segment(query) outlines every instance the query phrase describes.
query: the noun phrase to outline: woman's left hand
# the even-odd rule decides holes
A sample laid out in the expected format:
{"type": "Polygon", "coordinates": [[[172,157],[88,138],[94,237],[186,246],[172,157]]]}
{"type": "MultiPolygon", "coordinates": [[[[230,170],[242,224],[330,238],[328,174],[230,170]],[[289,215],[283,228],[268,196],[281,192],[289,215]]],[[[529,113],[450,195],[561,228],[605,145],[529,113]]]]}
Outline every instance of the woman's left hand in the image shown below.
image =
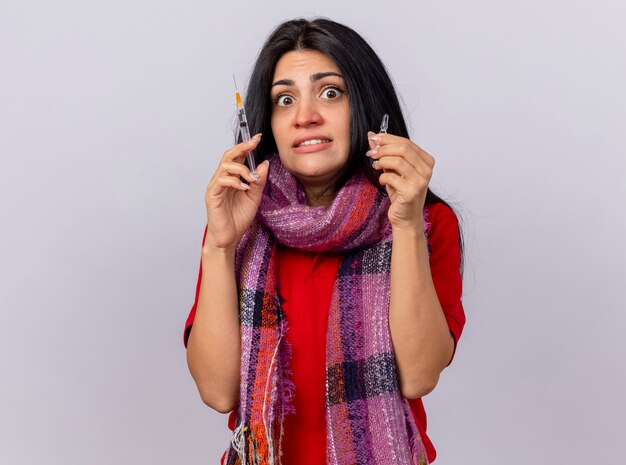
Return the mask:
{"type": "Polygon", "coordinates": [[[385,133],[379,135],[368,131],[368,137],[371,150],[367,154],[374,162],[372,168],[383,171],[379,179],[380,184],[386,187],[391,203],[388,213],[389,219],[393,228],[423,230],[423,209],[428,187],[436,160],[429,154],[407,138],[385,133]]]}

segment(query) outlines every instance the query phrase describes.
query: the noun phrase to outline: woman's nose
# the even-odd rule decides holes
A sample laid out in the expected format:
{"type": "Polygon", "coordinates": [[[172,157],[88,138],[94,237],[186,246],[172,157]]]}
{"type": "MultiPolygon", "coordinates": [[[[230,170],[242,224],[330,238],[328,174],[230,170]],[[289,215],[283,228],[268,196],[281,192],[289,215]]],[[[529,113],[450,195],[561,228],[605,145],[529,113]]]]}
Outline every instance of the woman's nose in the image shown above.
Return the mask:
{"type": "Polygon", "coordinates": [[[317,125],[321,123],[323,119],[317,103],[312,99],[301,99],[298,106],[294,121],[294,125],[297,127],[308,127],[312,125],[317,125]]]}

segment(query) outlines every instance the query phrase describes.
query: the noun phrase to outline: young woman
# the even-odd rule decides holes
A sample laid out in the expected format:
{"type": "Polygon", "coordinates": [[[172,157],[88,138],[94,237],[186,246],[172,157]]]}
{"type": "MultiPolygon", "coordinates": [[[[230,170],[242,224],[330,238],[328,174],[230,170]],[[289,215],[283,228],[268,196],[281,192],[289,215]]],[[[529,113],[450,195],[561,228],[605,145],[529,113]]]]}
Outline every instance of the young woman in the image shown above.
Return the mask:
{"type": "Polygon", "coordinates": [[[230,412],[229,425],[234,434],[222,464],[425,464],[433,461],[436,453],[426,434],[426,418],[421,398],[435,388],[442,370],[451,363],[465,320],[462,304],[462,241],[457,219],[451,208],[428,188],[435,159],[410,140],[397,97],[385,67],[368,44],[352,29],[327,19],[285,21],[269,37],[260,52],[251,77],[246,102],[249,125],[260,134],[226,151],[206,191],[207,220],[195,301],[183,333],[189,368],[204,402],[219,412],[230,412]],[[246,152],[255,149],[258,163],[256,180],[244,163],[246,152]],[[383,114],[389,114],[389,134],[377,134],[383,114]]]}

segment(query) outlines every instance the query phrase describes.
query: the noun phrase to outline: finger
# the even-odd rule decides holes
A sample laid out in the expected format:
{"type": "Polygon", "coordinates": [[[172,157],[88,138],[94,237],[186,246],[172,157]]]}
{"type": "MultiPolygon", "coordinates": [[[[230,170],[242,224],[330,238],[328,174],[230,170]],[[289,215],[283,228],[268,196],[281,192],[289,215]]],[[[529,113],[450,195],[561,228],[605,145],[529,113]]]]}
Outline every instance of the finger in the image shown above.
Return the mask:
{"type": "Polygon", "coordinates": [[[240,176],[250,183],[253,183],[259,181],[252,174],[248,167],[240,163],[233,162],[229,161],[224,161],[218,166],[218,171],[219,175],[225,174],[232,175],[236,175],[240,176]]]}
{"type": "Polygon", "coordinates": [[[384,156],[384,157],[374,160],[373,167],[378,170],[384,169],[386,172],[392,170],[402,177],[407,179],[410,181],[415,180],[418,176],[422,175],[413,165],[409,163],[403,158],[395,156],[384,156]]]}
{"type": "Polygon", "coordinates": [[[251,189],[251,186],[243,182],[236,177],[232,176],[223,175],[216,178],[214,185],[214,190],[213,194],[216,195],[220,193],[227,188],[233,188],[237,190],[241,190],[246,191],[251,189]]]}
{"type": "MultiPolygon", "coordinates": [[[[242,182],[240,176],[242,176],[242,170],[234,167],[229,171],[224,167],[224,163],[220,163],[220,165],[211,179],[206,191],[212,195],[221,195],[225,187],[233,187],[238,188],[239,184],[242,184],[249,187],[246,183],[242,182]]],[[[244,165],[238,165],[244,170],[249,171],[244,165]]],[[[237,165],[237,163],[229,162],[227,163],[233,163],[227,166],[237,165]]]]}
{"type": "Polygon", "coordinates": [[[399,144],[391,144],[379,147],[378,149],[368,152],[368,156],[372,156],[374,158],[379,158],[385,156],[400,156],[404,158],[420,172],[424,174],[432,173],[435,163],[435,159],[424,151],[418,148],[417,153],[412,145],[405,143],[401,143],[399,144]]]}
{"type": "Polygon", "coordinates": [[[400,157],[404,159],[409,163],[417,170],[424,173],[428,172],[429,166],[414,151],[411,146],[405,143],[398,144],[392,144],[381,146],[379,148],[368,151],[366,155],[374,159],[379,159],[383,157],[390,156],[400,157]]]}
{"type": "Polygon", "coordinates": [[[242,164],[244,159],[247,152],[254,150],[261,140],[262,134],[257,134],[248,141],[244,141],[236,145],[227,151],[223,153],[222,161],[234,161],[242,164]]]}
{"type": "Polygon", "coordinates": [[[260,202],[268,176],[269,166],[269,160],[265,160],[257,166],[256,171],[259,177],[258,181],[250,185],[251,189],[248,195],[253,199],[258,202],[260,202]]]}
{"type": "Polygon", "coordinates": [[[406,144],[429,166],[434,166],[435,160],[431,155],[409,139],[396,135],[385,133],[376,134],[370,131],[368,134],[368,139],[370,142],[370,148],[374,144],[380,147],[395,144],[399,144],[401,145],[406,144]]]}
{"type": "Polygon", "coordinates": [[[398,143],[409,139],[399,136],[387,133],[374,133],[370,131],[368,134],[368,140],[372,141],[378,145],[385,145],[393,143],[398,143]]]}
{"type": "Polygon", "coordinates": [[[415,163],[410,163],[406,160],[404,158],[391,156],[383,156],[377,160],[383,162],[381,165],[383,169],[393,169],[404,177],[410,180],[414,180],[420,177],[430,180],[434,169],[422,161],[415,163]]]}
{"type": "Polygon", "coordinates": [[[434,167],[435,163],[435,158],[427,152],[424,150],[418,147],[419,149],[418,154],[427,165],[431,167],[431,169],[434,167]]]}
{"type": "Polygon", "coordinates": [[[377,141],[376,141],[370,138],[376,135],[377,134],[371,131],[368,131],[368,143],[371,151],[372,150],[376,149],[380,146],[377,141]]]}
{"type": "Polygon", "coordinates": [[[258,189],[262,191],[265,184],[267,180],[269,168],[269,160],[266,159],[261,163],[257,166],[255,171],[258,177],[251,185],[254,190],[258,189]]]}
{"type": "Polygon", "coordinates": [[[372,133],[371,130],[368,134],[368,140],[370,140],[381,146],[385,145],[394,144],[407,143],[412,144],[415,148],[419,147],[409,139],[404,137],[392,134],[386,133],[372,133]]]}
{"type": "Polygon", "coordinates": [[[409,185],[408,181],[400,176],[396,173],[390,172],[385,172],[380,175],[379,179],[379,183],[384,186],[393,187],[396,191],[405,195],[409,189],[409,185]]]}
{"type": "Polygon", "coordinates": [[[417,198],[420,189],[423,183],[417,185],[410,182],[406,179],[392,172],[385,172],[379,178],[379,183],[387,188],[392,188],[398,196],[397,198],[403,203],[409,202],[417,198]]]}
{"type": "Polygon", "coordinates": [[[261,163],[257,166],[256,172],[259,176],[259,179],[258,184],[262,186],[264,185],[267,180],[268,175],[269,171],[269,160],[266,159],[261,163]]]}

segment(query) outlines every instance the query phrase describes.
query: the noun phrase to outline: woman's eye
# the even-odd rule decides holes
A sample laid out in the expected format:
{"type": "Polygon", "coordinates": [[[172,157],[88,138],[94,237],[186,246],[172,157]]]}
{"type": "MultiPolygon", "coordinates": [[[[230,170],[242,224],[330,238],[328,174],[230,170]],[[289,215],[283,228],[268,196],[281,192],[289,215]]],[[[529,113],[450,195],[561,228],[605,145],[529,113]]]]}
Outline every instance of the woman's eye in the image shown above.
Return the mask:
{"type": "Polygon", "coordinates": [[[291,96],[287,95],[279,95],[274,101],[276,105],[283,106],[290,105],[293,103],[293,99],[291,96]]]}
{"type": "Polygon", "coordinates": [[[333,99],[338,97],[342,95],[343,91],[336,87],[331,87],[324,89],[322,93],[322,98],[329,99],[333,99]]]}

